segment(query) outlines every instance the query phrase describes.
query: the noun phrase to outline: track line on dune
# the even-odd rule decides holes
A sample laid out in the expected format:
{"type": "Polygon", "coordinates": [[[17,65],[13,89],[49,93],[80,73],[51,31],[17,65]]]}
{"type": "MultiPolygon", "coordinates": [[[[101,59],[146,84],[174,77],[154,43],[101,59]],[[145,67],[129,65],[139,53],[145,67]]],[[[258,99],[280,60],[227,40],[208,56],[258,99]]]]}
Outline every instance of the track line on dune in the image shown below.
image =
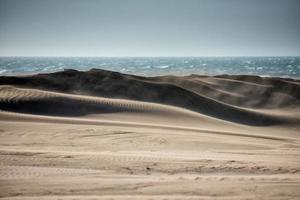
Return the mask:
{"type": "Polygon", "coordinates": [[[196,195],[192,196],[188,195],[154,195],[100,195],[102,196],[96,195],[52,195],[46,196],[48,195],[42,196],[23,196],[22,194],[22,197],[15,196],[5,197],[0,199],[7,200],[203,200],[203,197],[196,196],[196,195]]]}
{"type": "Polygon", "coordinates": [[[71,176],[83,174],[97,174],[102,171],[91,169],[83,169],[71,168],[67,168],[59,167],[61,168],[54,167],[50,167],[22,166],[18,166],[0,165],[0,179],[18,179],[31,178],[35,178],[49,176],[55,176],[67,175],[71,176]]]}

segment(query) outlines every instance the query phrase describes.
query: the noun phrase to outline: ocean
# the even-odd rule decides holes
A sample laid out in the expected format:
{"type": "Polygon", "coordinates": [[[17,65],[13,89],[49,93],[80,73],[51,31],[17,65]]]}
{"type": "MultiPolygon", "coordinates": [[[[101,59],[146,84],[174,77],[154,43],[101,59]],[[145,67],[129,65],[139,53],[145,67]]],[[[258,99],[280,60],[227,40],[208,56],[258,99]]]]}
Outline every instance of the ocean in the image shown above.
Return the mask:
{"type": "Polygon", "coordinates": [[[121,58],[115,57],[0,57],[0,75],[17,75],[24,74],[45,73],[59,71],[66,69],[87,70],[94,68],[116,71],[124,73],[147,76],[165,75],[169,74],[176,75],[183,75],[196,74],[211,75],[230,74],[235,75],[240,74],[279,77],[286,77],[300,79],[300,57],[119,57],[121,58]]]}

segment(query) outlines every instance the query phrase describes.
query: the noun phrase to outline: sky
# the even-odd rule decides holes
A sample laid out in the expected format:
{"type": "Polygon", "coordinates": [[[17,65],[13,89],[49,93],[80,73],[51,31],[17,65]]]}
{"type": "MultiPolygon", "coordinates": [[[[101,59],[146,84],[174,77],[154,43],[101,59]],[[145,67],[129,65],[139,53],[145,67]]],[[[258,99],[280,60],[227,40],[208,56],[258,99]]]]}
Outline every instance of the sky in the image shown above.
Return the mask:
{"type": "Polygon", "coordinates": [[[300,0],[83,0],[0,0],[0,56],[126,56],[271,56],[300,56],[300,0]]]}

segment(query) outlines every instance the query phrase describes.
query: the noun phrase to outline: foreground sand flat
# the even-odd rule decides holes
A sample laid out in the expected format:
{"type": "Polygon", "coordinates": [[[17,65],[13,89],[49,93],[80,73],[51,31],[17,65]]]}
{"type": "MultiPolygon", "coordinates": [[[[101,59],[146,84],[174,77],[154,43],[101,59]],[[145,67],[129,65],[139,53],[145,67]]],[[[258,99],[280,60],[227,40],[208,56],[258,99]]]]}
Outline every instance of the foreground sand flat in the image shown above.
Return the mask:
{"type": "MultiPolygon", "coordinates": [[[[226,111],[231,110],[234,115],[219,116],[218,110],[208,113],[203,110],[155,101],[138,101],[134,98],[109,98],[94,94],[88,95],[84,92],[55,90],[38,87],[15,84],[8,78],[0,79],[0,107],[0,194],[1,199],[151,199],[300,199],[300,144],[298,82],[293,80],[280,80],[290,84],[291,90],[284,93],[275,89],[276,85],[265,84],[225,77],[194,77],[189,79],[198,80],[212,88],[209,90],[202,85],[189,85],[181,78],[163,77],[158,80],[142,80],[153,84],[180,83],[182,88],[190,87],[190,91],[200,88],[196,93],[209,100],[198,103],[207,106],[223,106],[226,111]],[[254,90],[253,86],[263,95],[264,101],[251,101],[241,102],[235,99],[244,92],[254,90]],[[237,94],[237,89],[241,83],[249,87],[237,94]],[[263,120],[256,124],[257,120],[250,121],[257,116],[263,120]],[[271,86],[274,93],[262,92],[265,88],[268,92],[271,86]],[[222,96],[218,90],[222,89],[222,96]]],[[[184,106],[184,101],[173,101],[184,106]]]]}

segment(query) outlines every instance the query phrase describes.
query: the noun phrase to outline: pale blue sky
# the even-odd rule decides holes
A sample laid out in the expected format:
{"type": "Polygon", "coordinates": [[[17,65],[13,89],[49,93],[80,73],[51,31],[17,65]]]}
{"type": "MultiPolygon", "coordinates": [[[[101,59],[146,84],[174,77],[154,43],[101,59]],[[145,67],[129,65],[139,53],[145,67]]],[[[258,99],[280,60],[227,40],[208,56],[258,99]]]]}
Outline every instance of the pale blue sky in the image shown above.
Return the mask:
{"type": "Polygon", "coordinates": [[[300,56],[300,0],[81,0],[0,0],[0,56],[280,56],[300,56]]]}

